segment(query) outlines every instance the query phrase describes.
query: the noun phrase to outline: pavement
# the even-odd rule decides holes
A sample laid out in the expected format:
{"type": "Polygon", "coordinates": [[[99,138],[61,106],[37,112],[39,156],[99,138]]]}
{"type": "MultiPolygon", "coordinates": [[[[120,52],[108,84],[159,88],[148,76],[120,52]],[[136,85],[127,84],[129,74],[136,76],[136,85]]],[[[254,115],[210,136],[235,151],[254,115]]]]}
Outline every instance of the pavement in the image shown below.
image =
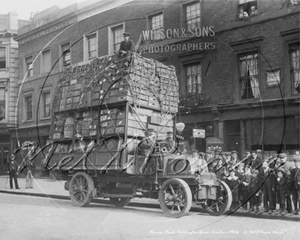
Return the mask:
{"type": "MultiPolygon", "coordinates": [[[[13,194],[33,196],[52,198],[59,199],[70,200],[69,192],[64,189],[64,185],[65,181],[60,181],[49,177],[43,178],[34,178],[33,183],[33,188],[26,189],[26,179],[23,177],[19,177],[18,181],[20,189],[10,189],[9,182],[9,175],[0,176],[0,193],[13,194]]],[[[278,219],[292,221],[300,221],[300,215],[296,215],[288,213],[285,215],[263,213],[263,208],[261,205],[258,210],[260,210],[258,214],[244,210],[241,208],[233,212],[226,214],[228,215],[248,217],[257,218],[274,219],[278,219]]],[[[160,208],[159,203],[157,199],[139,198],[133,198],[128,205],[133,207],[160,208]]],[[[194,203],[190,211],[193,212],[200,212],[201,214],[205,214],[201,208],[194,203]]],[[[108,204],[108,200],[98,198],[93,200],[94,203],[108,204]]]]}

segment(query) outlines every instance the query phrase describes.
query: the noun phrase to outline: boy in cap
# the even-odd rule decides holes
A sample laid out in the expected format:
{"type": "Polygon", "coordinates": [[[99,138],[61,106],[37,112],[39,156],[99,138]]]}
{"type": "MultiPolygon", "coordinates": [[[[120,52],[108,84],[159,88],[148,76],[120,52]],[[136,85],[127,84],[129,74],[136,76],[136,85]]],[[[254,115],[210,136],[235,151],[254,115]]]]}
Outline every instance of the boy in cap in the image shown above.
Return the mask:
{"type": "Polygon", "coordinates": [[[13,189],[13,179],[15,184],[15,189],[20,189],[18,183],[17,177],[18,171],[18,166],[15,160],[15,156],[16,155],[12,154],[10,156],[10,161],[8,161],[8,170],[10,181],[10,188],[13,189]]]}
{"type": "Polygon", "coordinates": [[[277,172],[277,181],[276,188],[277,194],[276,199],[277,197],[277,202],[280,206],[280,209],[279,214],[285,215],[285,200],[287,192],[287,181],[284,177],[283,175],[283,171],[282,169],[278,169],[277,172]]]}
{"type": "Polygon", "coordinates": [[[255,209],[255,213],[258,213],[259,211],[259,205],[260,201],[259,196],[259,190],[260,186],[259,179],[259,174],[258,170],[253,169],[251,173],[251,179],[249,185],[250,203],[250,207],[249,212],[254,211],[254,207],[255,209]]]}
{"type": "Polygon", "coordinates": [[[239,180],[237,176],[235,176],[235,170],[231,168],[229,170],[228,168],[229,174],[229,175],[225,181],[229,187],[232,193],[232,203],[231,210],[236,210],[238,208],[239,202],[239,180]]]}
{"type": "Polygon", "coordinates": [[[294,160],[295,168],[291,170],[291,188],[292,196],[294,207],[294,215],[298,215],[300,206],[298,208],[298,205],[300,205],[300,155],[296,156],[295,155],[294,160]]]}

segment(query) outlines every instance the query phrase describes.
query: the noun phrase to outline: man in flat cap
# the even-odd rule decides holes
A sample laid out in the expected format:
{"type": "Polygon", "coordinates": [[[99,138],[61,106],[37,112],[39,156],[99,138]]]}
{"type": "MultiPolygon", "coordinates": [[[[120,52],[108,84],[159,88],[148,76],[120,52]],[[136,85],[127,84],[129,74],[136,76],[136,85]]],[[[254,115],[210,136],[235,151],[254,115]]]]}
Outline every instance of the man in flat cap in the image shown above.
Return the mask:
{"type": "Polygon", "coordinates": [[[133,41],[133,40],[130,39],[130,34],[126,32],[123,33],[124,40],[121,42],[119,50],[119,59],[123,59],[125,68],[126,67],[128,67],[131,60],[132,53],[134,50],[135,45],[133,41]]]}
{"type": "Polygon", "coordinates": [[[286,197],[286,209],[288,213],[292,213],[292,209],[291,194],[291,187],[290,183],[291,175],[290,169],[291,170],[287,163],[287,154],[285,153],[280,153],[279,155],[278,153],[279,160],[274,169],[276,172],[280,171],[283,173],[283,177],[285,178],[287,186],[286,197]]]}
{"type": "Polygon", "coordinates": [[[292,198],[294,206],[294,215],[298,215],[299,214],[300,202],[300,155],[296,155],[295,157],[294,155],[294,160],[295,168],[291,170],[291,188],[292,198]]]}
{"type": "Polygon", "coordinates": [[[231,151],[231,164],[234,169],[237,167],[239,162],[238,157],[238,152],[236,150],[232,150],[234,151],[231,151]]]}

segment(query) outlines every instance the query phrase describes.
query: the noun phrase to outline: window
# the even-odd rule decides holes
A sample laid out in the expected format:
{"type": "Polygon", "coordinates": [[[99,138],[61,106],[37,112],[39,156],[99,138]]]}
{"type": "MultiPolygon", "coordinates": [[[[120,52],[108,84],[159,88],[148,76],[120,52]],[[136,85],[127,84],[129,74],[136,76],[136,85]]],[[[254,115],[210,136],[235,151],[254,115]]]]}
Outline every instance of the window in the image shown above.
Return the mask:
{"type": "Polygon", "coordinates": [[[45,92],[45,94],[44,92],[42,96],[43,106],[43,116],[44,118],[49,117],[50,117],[50,92],[45,92]]]}
{"type": "Polygon", "coordinates": [[[290,45],[290,59],[292,82],[292,89],[293,89],[292,93],[295,94],[299,94],[300,92],[300,48],[299,43],[294,44],[290,45]]]}
{"type": "Polygon", "coordinates": [[[120,47],[120,45],[123,40],[123,25],[119,26],[114,28],[112,28],[112,32],[113,46],[113,52],[118,51],[120,47]]]}
{"type": "Polygon", "coordinates": [[[87,52],[86,60],[89,60],[97,57],[97,35],[98,34],[94,33],[93,34],[86,36],[86,54],[87,52]]]}
{"type": "Polygon", "coordinates": [[[0,69],[5,69],[6,67],[6,48],[2,47],[0,47],[0,69]]]}
{"type": "Polygon", "coordinates": [[[254,54],[250,54],[239,56],[239,75],[240,85],[241,95],[241,99],[245,99],[258,98],[260,97],[259,85],[258,76],[258,54],[256,53],[252,53],[254,54]]]}
{"type": "Polygon", "coordinates": [[[43,51],[42,54],[41,70],[42,73],[45,73],[50,71],[51,69],[51,54],[50,50],[45,50],[47,51],[43,51]]]}
{"type": "Polygon", "coordinates": [[[25,58],[25,73],[24,73],[25,75],[27,71],[27,77],[29,77],[33,76],[33,60],[32,56],[25,58]]]}
{"type": "Polygon", "coordinates": [[[201,69],[201,63],[196,63],[198,64],[193,64],[186,66],[186,70],[187,88],[187,93],[200,93],[202,92],[202,88],[201,69]]]}
{"type": "Polygon", "coordinates": [[[6,92],[4,87],[0,87],[0,121],[4,120],[5,118],[6,100],[5,102],[6,96],[5,98],[6,92]]]}
{"type": "Polygon", "coordinates": [[[185,6],[185,14],[186,28],[189,29],[193,29],[197,27],[200,27],[200,21],[201,23],[200,14],[200,2],[195,2],[191,4],[185,6]]]}
{"type": "Polygon", "coordinates": [[[25,99],[25,120],[31,120],[33,119],[32,102],[32,96],[26,96],[25,99]]]}
{"type": "Polygon", "coordinates": [[[255,17],[258,15],[257,8],[257,1],[255,0],[239,0],[238,11],[238,20],[240,21],[244,20],[248,20],[250,18],[255,17]]]}
{"type": "Polygon", "coordinates": [[[160,34],[164,27],[163,24],[163,13],[159,13],[161,14],[154,15],[150,17],[150,23],[151,29],[149,29],[153,31],[153,39],[156,40],[160,39],[161,38],[161,34],[160,34]]]}
{"type": "Polygon", "coordinates": [[[65,67],[70,66],[71,62],[71,56],[70,47],[70,43],[66,43],[61,45],[61,52],[62,58],[61,56],[62,61],[62,65],[60,66],[65,67]]]}

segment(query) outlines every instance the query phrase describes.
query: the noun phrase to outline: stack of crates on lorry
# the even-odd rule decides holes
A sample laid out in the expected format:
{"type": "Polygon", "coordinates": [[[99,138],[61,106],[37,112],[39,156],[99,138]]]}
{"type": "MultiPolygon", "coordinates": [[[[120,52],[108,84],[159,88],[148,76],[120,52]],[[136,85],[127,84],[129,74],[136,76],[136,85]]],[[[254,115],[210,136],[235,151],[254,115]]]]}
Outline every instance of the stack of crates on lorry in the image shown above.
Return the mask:
{"type": "Polygon", "coordinates": [[[174,117],[178,110],[179,93],[178,92],[178,85],[175,68],[172,66],[167,66],[155,60],[145,58],[134,53],[129,68],[125,70],[119,67],[117,61],[111,56],[97,58],[86,64],[68,67],[61,74],[55,92],[53,103],[53,139],[59,140],[64,139],[68,139],[77,134],[88,137],[96,136],[98,133],[101,138],[113,136],[127,135],[129,137],[144,137],[145,130],[151,128],[160,134],[165,134],[169,131],[173,131],[174,127],[174,117]],[[124,107],[127,101],[131,107],[124,107]]]}

